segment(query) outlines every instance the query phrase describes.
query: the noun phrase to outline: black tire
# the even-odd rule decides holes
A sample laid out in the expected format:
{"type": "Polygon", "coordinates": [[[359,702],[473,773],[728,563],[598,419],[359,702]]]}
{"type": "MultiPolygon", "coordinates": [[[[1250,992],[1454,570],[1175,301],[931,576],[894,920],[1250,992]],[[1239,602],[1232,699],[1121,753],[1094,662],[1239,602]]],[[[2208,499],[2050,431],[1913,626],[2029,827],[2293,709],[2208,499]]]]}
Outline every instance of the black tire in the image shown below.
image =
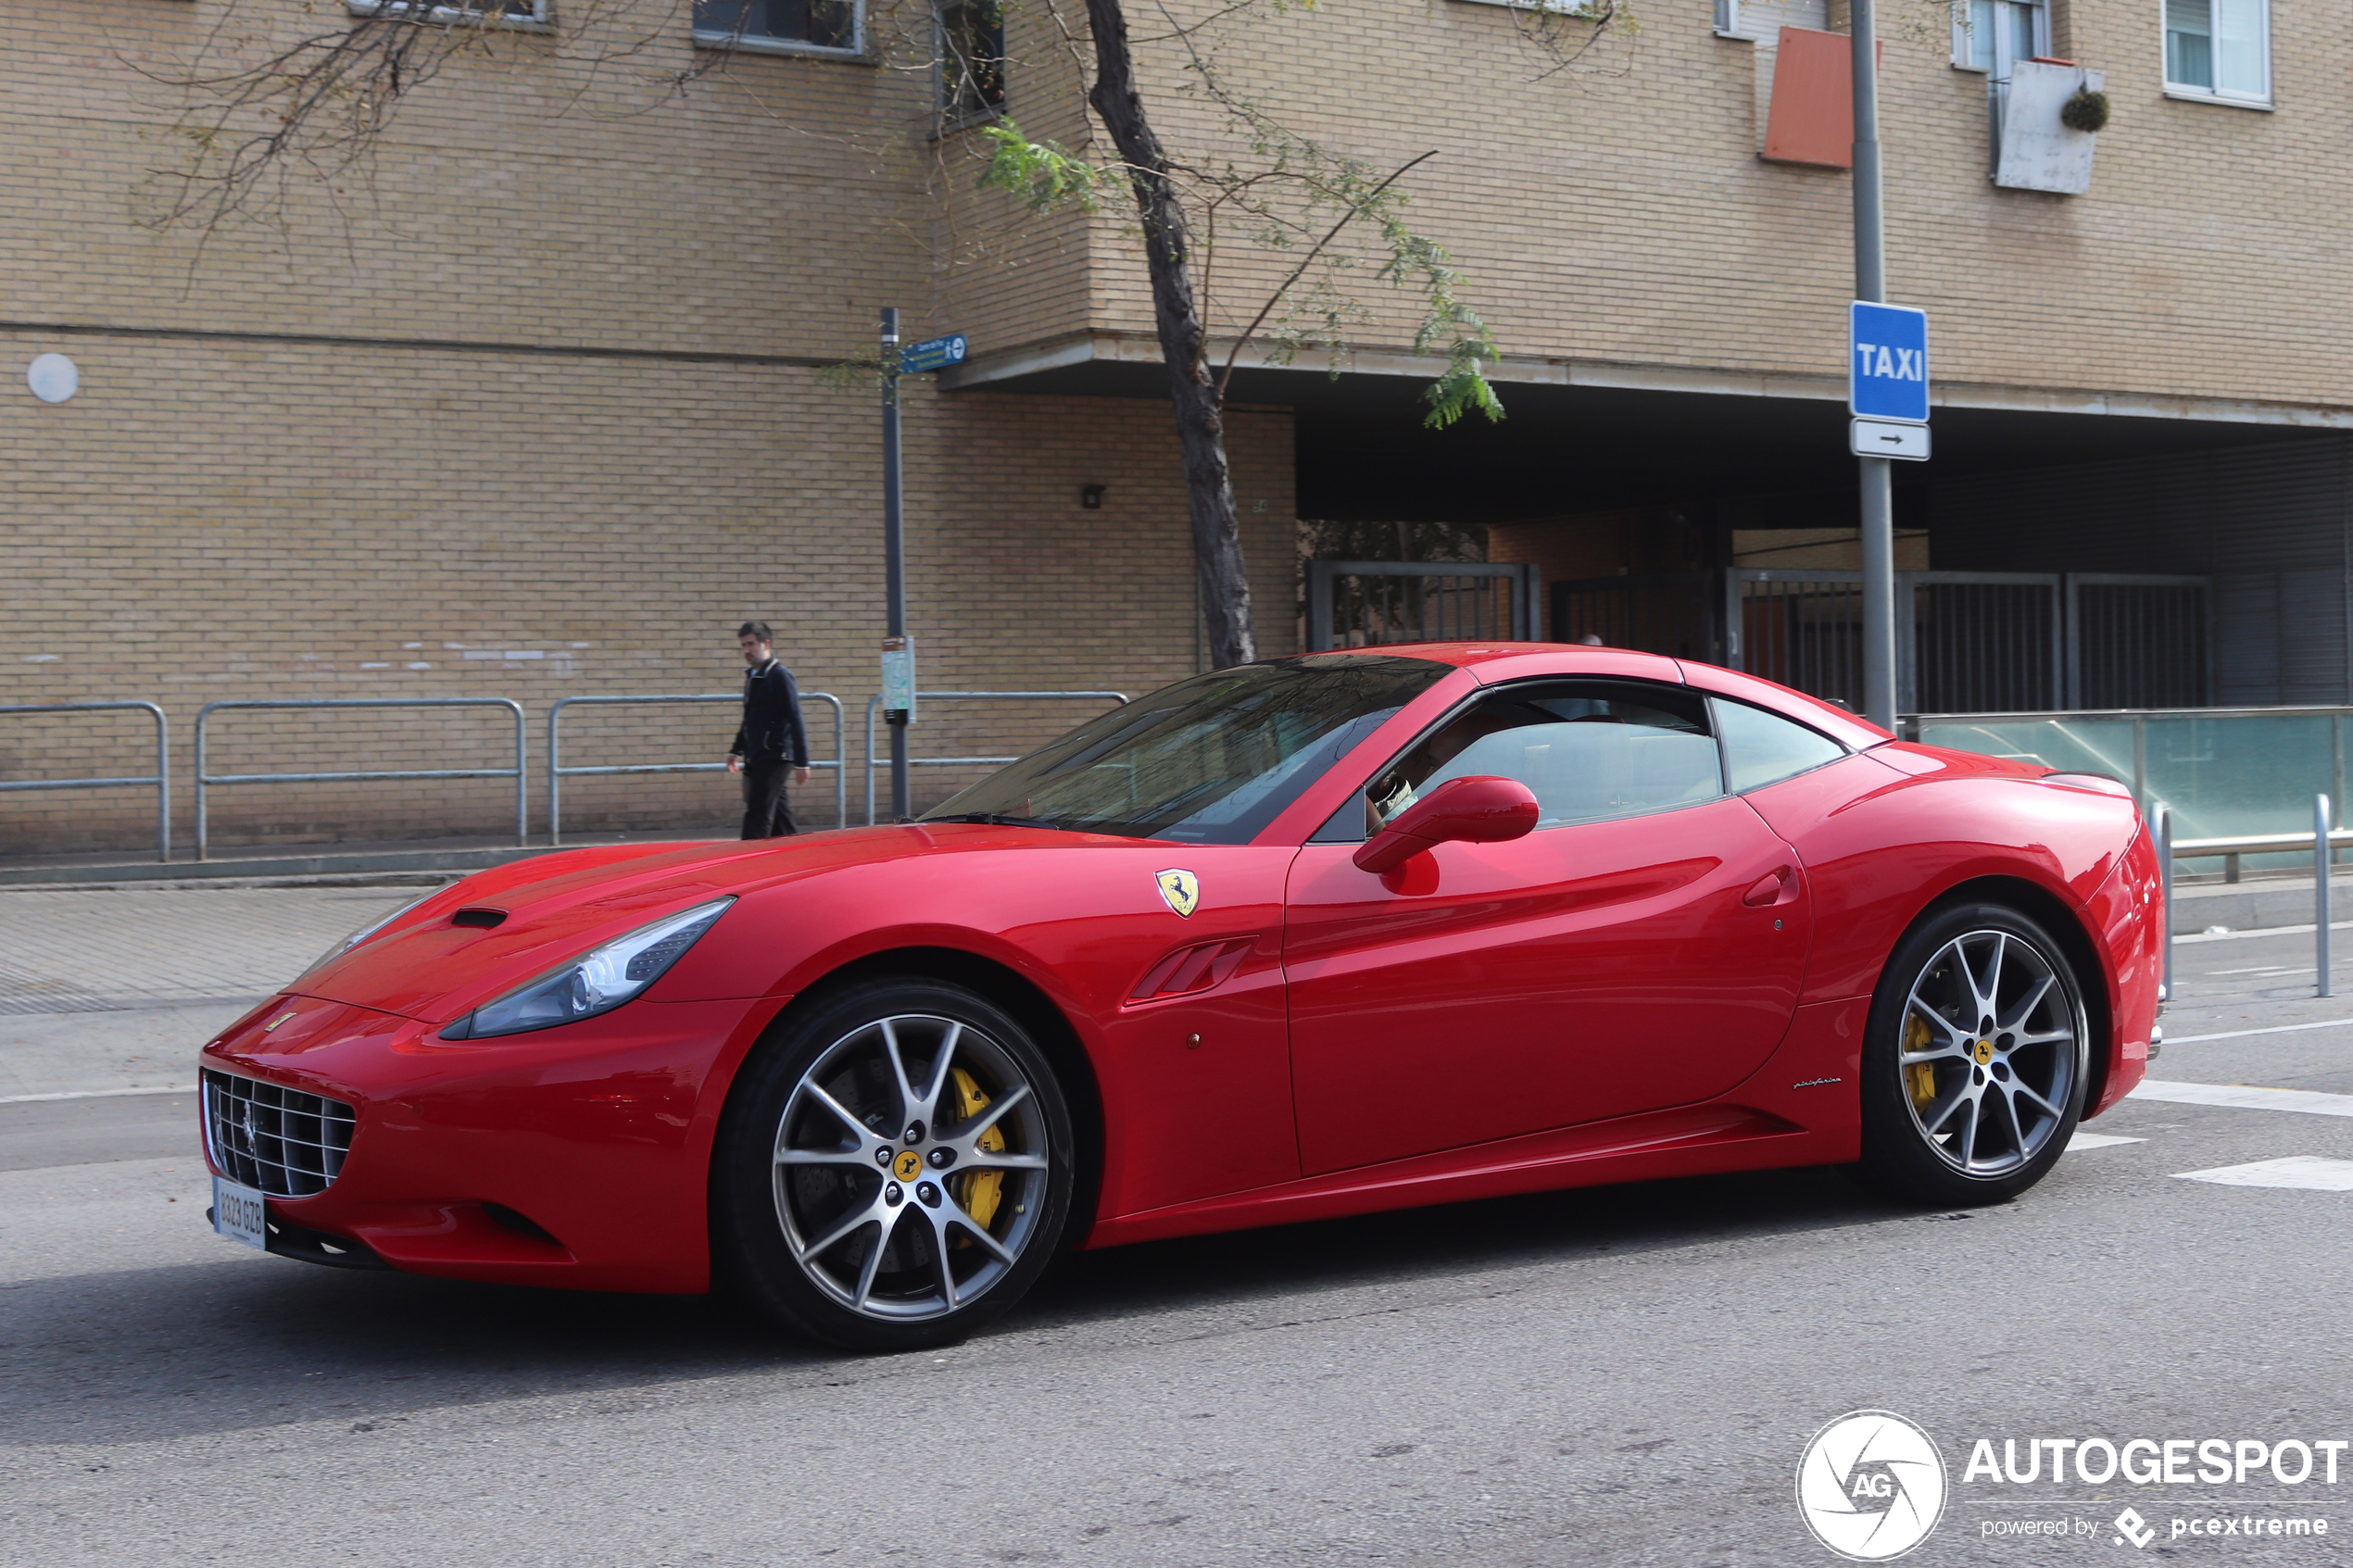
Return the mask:
{"type": "Polygon", "coordinates": [[[860,982],[794,1015],[750,1055],[732,1089],[714,1152],[712,1192],[714,1262],[721,1276],[771,1318],[798,1332],[848,1349],[898,1352],[960,1340],[1017,1304],[1062,1247],[1070,1210],[1075,1147],[1067,1104],[1046,1057],[1018,1022],[983,996],[951,984],[912,977],[860,982]]]}
{"type": "Polygon", "coordinates": [[[2089,1024],[2078,978],[2060,945],[2038,922],[2007,905],[1971,902],[1937,910],[1901,940],[1883,972],[1870,1009],[1861,1067],[1863,1159],[1857,1173],[1868,1185],[1932,1207],[1971,1206],[2005,1201],[2032,1187],[2057,1164],[2080,1117],[2088,1073],[2089,1024]]]}

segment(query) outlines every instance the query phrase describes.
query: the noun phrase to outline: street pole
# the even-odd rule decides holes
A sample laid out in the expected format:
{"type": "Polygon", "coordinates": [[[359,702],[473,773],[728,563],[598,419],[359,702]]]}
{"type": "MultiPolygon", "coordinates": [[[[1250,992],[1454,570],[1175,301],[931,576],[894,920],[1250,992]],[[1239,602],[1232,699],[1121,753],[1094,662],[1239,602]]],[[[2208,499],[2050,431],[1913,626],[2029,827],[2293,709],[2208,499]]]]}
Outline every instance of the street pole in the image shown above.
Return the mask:
{"type": "MultiPolygon", "coordinates": [[[[880,343],[883,413],[883,444],[887,634],[896,640],[905,638],[904,548],[898,309],[885,307],[881,312],[880,343]]],[[[912,815],[908,759],[907,724],[911,714],[904,709],[886,709],[891,763],[891,820],[901,821],[912,815]]]]}
{"type": "MultiPolygon", "coordinates": [[[[1892,730],[1896,719],[1894,585],[1891,459],[1858,456],[1863,606],[1863,660],[1865,715],[1873,722],[1892,730]]],[[[1872,0],[1850,0],[1854,129],[1852,196],[1855,259],[1855,298],[1869,303],[1885,302],[1884,245],[1877,93],[1877,56],[1872,0]]]]}

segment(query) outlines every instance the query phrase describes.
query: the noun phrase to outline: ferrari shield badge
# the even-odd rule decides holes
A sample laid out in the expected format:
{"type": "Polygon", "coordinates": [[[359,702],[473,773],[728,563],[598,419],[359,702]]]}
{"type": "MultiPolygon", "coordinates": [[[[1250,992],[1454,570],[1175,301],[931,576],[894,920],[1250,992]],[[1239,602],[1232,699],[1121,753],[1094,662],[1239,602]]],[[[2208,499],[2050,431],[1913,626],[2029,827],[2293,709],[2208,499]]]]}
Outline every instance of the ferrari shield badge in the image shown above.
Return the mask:
{"type": "Polygon", "coordinates": [[[1190,917],[1199,904],[1199,883],[1194,873],[1187,870],[1171,869],[1158,872],[1156,880],[1160,892],[1170,909],[1180,917],[1190,917]]]}

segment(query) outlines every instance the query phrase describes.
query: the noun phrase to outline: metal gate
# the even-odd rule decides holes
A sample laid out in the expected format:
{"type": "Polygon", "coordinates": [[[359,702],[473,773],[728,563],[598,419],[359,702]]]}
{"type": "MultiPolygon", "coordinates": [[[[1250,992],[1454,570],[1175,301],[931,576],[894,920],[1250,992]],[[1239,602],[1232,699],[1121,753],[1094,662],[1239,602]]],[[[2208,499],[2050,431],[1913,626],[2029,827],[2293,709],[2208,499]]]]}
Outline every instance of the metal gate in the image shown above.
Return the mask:
{"type": "Polygon", "coordinates": [[[2083,573],[2068,576],[2067,709],[2081,709],[2195,708],[2208,702],[2212,689],[2211,596],[2204,577],[2083,573]]]}
{"type": "Polygon", "coordinates": [[[1308,562],[1307,648],[1311,651],[1428,641],[1532,640],[1538,635],[1537,568],[1533,563],[1315,561],[1308,562]]]}
{"type": "MultiPolygon", "coordinates": [[[[1906,713],[2062,710],[2079,707],[2199,706],[2211,692],[2208,580],[2147,575],[1912,571],[1896,573],[1897,705],[1906,713]]],[[[1591,630],[1614,646],[1723,663],[1860,710],[1863,704],[1861,572],[1848,571],[1732,569],[1562,582],[1551,585],[1554,636],[1567,640],[1591,630]]]]}
{"type": "Polygon", "coordinates": [[[1605,645],[1718,663],[1726,661],[1713,598],[1716,573],[1701,571],[1550,583],[1551,629],[1554,641],[1574,642],[1595,635],[1605,645]]]}

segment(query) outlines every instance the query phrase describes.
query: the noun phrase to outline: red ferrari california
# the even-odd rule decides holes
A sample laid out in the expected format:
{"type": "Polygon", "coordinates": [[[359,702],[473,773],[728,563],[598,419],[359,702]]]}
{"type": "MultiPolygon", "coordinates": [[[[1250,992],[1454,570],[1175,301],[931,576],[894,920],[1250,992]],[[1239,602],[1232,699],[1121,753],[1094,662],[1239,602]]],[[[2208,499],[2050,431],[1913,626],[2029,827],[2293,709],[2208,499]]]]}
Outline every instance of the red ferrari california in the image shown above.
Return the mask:
{"type": "Polygon", "coordinates": [[[910,822],[763,842],[608,847],[547,855],[473,874],[356,935],[202,1051],[204,1129],[223,1234],[316,1263],[600,1290],[698,1293],[724,1281],[787,1326],[847,1347],[908,1348],[958,1337],[1017,1302],[1057,1250],[1573,1186],[1822,1162],[1850,1164],[1892,1194],[1943,1206],[2007,1198],[2049,1172],[2079,1120],[2114,1104],[2145,1072],[2159,995],[2159,868],[2132,798],[2115,781],[1906,744],[1837,709],[1750,676],[1660,657],[1584,646],[1428,645],[1276,659],[1188,679],[1101,717],[910,822]]]}

